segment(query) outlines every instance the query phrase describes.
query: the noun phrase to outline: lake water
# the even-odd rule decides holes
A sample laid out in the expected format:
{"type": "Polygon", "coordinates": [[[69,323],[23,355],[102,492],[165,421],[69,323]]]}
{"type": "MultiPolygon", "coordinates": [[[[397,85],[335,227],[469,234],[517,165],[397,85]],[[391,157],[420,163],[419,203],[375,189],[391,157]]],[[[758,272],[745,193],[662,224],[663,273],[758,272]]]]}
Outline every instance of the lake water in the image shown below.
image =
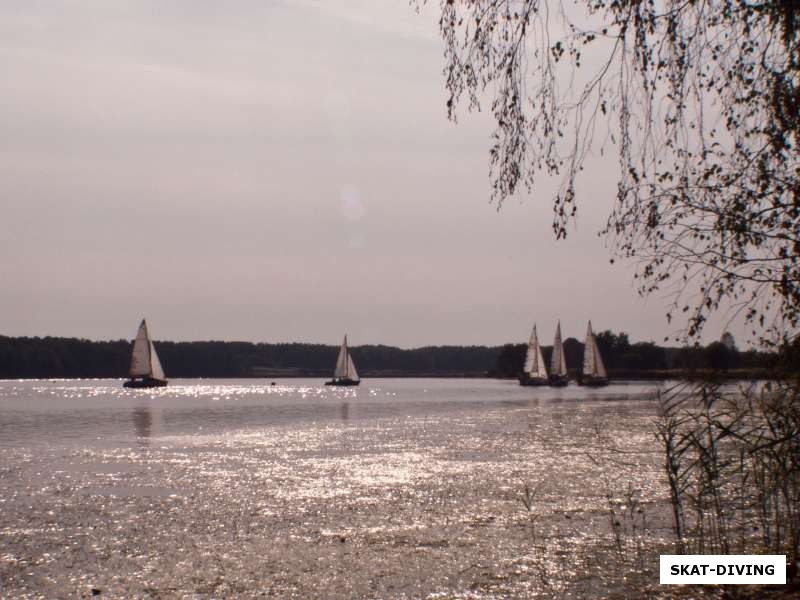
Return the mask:
{"type": "Polygon", "coordinates": [[[437,598],[621,597],[657,584],[657,564],[646,561],[614,571],[606,568],[616,541],[609,523],[610,508],[624,516],[635,497],[638,512],[620,522],[632,530],[623,543],[636,543],[636,518],[651,539],[668,539],[660,455],[649,425],[657,413],[656,384],[613,385],[596,391],[580,388],[525,388],[506,380],[379,379],[363,381],[359,388],[331,388],[313,380],[203,380],[173,380],[167,388],[145,391],[122,389],[120,380],[46,381],[1,381],[0,391],[0,596],[12,598],[149,598],[437,598]]]}

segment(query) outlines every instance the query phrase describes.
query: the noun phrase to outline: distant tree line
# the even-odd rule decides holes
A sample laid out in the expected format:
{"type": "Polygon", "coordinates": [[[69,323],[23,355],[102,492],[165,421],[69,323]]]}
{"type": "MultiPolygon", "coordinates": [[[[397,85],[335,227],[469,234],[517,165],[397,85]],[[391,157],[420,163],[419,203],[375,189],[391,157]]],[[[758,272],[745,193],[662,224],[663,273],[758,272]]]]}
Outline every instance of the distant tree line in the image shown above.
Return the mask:
{"type": "MultiPolygon", "coordinates": [[[[763,376],[773,373],[776,369],[797,372],[800,367],[800,343],[785,347],[776,352],[768,352],[752,350],[740,351],[730,344],[717,341],[704,346],[664,347],[651,342],[630,343],[628,335],[624,333],[617,334],[607,330],[595,335],[605,365],[611,377],[664,376],[671,371],[689,374],[710,371],[737,373],[743,376],[763,376]]],[[[528,344],[505,344],[499,351],[497,361],[490,374],[499,377],[514,377],[522,371],[528,344]]],[[[584,344],[573,337],[564,340],[564,350],[570,372],[579,373],[583,363],[584,344]]],[[[545,363],[550,364],[552,346],[542,346],[545,363]]]]}
{"type": "MultiPolygon", "coordinates": [[[[168,377],[233,377],[328,376],[333,372],[339,346],[302,343],[276,344],[214,341],[192,342],[156,342],[155,347],[168,377]]],[[[94,341],[72,338],[42,337],[0,337],[0,378],[108,378],[125,377],[129,369],[132,341],[94,341]]],[[[484,376],[496,362],[500,347],[468,346],[430,346],[410,350],[381,345],[367,345],[350,348],[361,375],[405,376],[422,375],[445,376],[484,376]]]]}
{"type": "MultiPolygon", "coordinates": [[[[204,341],[200,342],[154,342],[167,377],[238,377],[327,376],[332,373],[339,346],[304,343],[263,343],[204,341]]],[[[651,342],[630,343],[628,334],[605,331],[597,335],[598,345],[611,377],[667,376],[669,371],[679,370],[683,372],[710,370],[738,372],[766,372],[782,362],[800,366],[800,345],[775,353],[752,351],[740,352],[729,344],[715,342],[708,345],[680,348],[661,347],[651,342]]],[[[126,340],[94,341],[73,338],[0,336],[0,378],[109,378],[126,377],[129,366],[132,343],[126,340]]],[[[364,376],[420,376],[515,377],[522,371],[527,344],[507,344],[499,347],[473,346],[431,346],[413,349],[404,349],[382,345],[367,345],[350,348],[359,371],[364,376]]],[[[569,368],[575,374],[581,369],[584,344],[573,338],[566,338],[564,348],[569,368]]],[[[544,358],[549,364],[552,347],[543,347],[544,358]]]]}

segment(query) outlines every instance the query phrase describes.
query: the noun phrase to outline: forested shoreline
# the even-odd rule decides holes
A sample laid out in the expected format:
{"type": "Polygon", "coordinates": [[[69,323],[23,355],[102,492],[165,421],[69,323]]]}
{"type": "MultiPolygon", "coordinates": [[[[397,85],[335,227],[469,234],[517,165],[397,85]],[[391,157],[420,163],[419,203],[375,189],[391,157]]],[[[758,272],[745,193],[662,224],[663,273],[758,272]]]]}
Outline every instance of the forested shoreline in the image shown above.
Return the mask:
{"type": "MultiPolygon", "coordinates": [[[[338,346],[307,343],[257,343],[216,341],[176,342],[154,342],[168,377],[278,377],[329,376],[335,362],[338,346]]],[[[718,341],[708,345],[680,348],[663,347],[650,342],[630,343],[627,335],[605,331],[596,336],[611,377],[620,379],[669,378],[691,373],[716,372],[744,378],[768,377],[778,361],[778,354],[753,351],[741,352],[718,341]]],[[[366,377],[516,377],[522,369],[527,344],[507,344],[502,346],[434,346],[406,349],[383,345],[367,345],[352,347],[352,354],[361,374],[366,377]]],[[[74,338],[46,337],[0,337],[0,379],[39,378],[121,378],[127,376],[132,342],[126,340],[96,341],[74,338]]],[[[570,371],[577,375],[582,364],[583,344],[574,338],[566,338],[564,345],[570,371]]],[[[548,361],[551,347],[545,345],[543,351],[548,361]]]]}
{"type": "MultiPolygon", "coordinates": [[[[180,342],[154,341],[155,346],[166,374],[169,378],[192,377],[281,377],[328,376],[332,372],[339,346],[305,343],[259,343],[215,341],[180,342]]],[[[104,378],[125,377],[128,372],[132,344],[129,340],[95,341],[72,338],[42,337],[0,337],[0,378],[104,378]]],[[[447,346],[427,347],[408,350],[381,345],[365,345],[351,349],[361,375],[409,376],[418,375],[460,376],[481,376],[491,369],[497,358],[500,348],[447,346]]]]}

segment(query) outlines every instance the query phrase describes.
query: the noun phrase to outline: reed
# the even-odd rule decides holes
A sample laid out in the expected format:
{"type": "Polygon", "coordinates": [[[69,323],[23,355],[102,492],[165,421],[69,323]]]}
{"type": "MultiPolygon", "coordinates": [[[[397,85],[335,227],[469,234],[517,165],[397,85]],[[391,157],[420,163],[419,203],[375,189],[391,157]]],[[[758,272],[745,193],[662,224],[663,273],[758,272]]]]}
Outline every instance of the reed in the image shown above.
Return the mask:
{"type": "Polygon", "coordinates": [[[786,554],[792,566],[797,563],[800,544],[800,381],[774,381],[759,386],[751,385],[734,389],[714,382],[682,383],[662,393],[660,415],[654,424],[654,432],[661,445],[672,510],[675,550],[679,553],[701,553],[764,552],[786,554]]]}

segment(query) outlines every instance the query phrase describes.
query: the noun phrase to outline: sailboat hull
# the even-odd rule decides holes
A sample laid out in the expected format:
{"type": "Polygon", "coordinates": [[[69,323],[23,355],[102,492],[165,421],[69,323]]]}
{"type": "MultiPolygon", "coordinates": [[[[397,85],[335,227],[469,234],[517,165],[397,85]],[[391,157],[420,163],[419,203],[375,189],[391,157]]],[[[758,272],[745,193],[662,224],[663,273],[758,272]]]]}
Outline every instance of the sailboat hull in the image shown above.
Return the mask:
{"type": "Polygon", "coordinates": [[[537,378],[530,377],[527,375],[521,375],[519,378],[519,384],[522,386],[528,386],[533,387],[544,386],[548,385],[548,380],[546,379],[535,377],[537,378]]]}
{"type": "Polygon", "coordinates": [[[336,386],[357,386],[360,384],[360,380],[346,379],[334,379],[326,382],[325,381],[325,385],[336,386]]]}
{"type": "Polygon", "coordinates": [[[567,377],[563,376],[555,376],[550,378],[548,385],[551,387],[566,387],[569,382],[567,377]]]}
{"type": "Polygon", "coordinates": [[[609,385],[609,379],[602,377],[584,377],[579,380],[579,385],[587,387],[603,387],[609,385]]]}
{"type": "Polygon", "coordinates": [[[142,379],[132,379],[124,382],[123,387],[128,388],[149,388],[166,387],[168,383],[166,380],[162,380],[150,378],[144,378],[142,379]]]}

